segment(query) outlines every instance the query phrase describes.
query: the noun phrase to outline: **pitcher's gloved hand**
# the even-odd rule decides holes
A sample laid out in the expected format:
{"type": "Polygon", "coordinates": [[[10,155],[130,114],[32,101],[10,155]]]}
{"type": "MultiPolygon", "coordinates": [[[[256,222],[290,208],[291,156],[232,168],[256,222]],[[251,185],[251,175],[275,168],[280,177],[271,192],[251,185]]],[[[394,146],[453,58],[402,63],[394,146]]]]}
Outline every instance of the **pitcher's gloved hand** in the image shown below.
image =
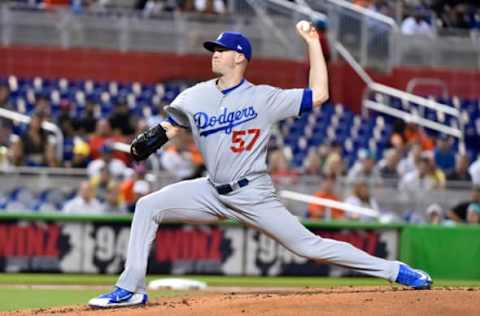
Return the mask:
{"type": "Polygon", "coordinates": [[[166,131],[160,124],[136,136],[132,143],[130,148],[130,152],[135,161],[141,161],[147,159],[151,154],[155,152],[161,147],[169,140],[167,136],[166,131]]]}

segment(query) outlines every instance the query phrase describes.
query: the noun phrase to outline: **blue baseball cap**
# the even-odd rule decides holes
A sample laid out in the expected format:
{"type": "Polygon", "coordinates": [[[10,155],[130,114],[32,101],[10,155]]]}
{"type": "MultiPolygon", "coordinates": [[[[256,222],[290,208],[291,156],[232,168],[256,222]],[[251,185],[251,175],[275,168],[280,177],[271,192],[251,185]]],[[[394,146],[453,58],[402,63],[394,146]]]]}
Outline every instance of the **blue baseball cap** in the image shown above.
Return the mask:
{"type": "Polygon", "coordinates": [[[204,48],[209,51],[213,52],[216,47],[221,47],[229,50],[233,50],[243,54],[249,62],[252,56],[252,50],[250,42],[248,38],[242,34],[238,32],[224,32],[219,35],[215,41],[208,41],[203,44],[204,48]]]}

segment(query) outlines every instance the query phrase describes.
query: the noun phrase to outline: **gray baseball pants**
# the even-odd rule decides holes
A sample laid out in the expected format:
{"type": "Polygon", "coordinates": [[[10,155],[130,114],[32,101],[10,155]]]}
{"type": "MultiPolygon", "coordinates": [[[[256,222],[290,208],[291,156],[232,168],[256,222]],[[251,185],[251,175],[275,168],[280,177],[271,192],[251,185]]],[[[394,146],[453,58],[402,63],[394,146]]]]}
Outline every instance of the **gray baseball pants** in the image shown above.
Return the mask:
{"type": "Polygon", "coordinates": [[[395,281],[399,268],[399,263],[372,256],[348,243],[320,237],[307,230],[281,203],[277,198],[270,176],[263,175],[251,181],[245,186],[225,195],[218,194],[214,187],[206,177],[177,183],[165,187],[142,198],[137,202],[132,223],[125,267],[116,285],[129,291],[141,293],[145,292],[145,278],[149,253],[160,223],[175,222],[198,224],[214,223],[222,219],[235,219],[245,224],[258,229],[271,237],[295,254],[314,260],[319,260],[345,267],[369,275],[395,281]]]}

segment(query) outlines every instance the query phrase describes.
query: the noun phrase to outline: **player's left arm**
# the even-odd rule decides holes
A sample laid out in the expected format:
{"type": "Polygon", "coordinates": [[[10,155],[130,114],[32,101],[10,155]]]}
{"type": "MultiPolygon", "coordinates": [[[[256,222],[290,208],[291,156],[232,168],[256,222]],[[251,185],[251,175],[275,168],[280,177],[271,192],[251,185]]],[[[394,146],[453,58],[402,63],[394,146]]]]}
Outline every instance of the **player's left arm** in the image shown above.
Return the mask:
{"type": "Polygon", "coordinates": [[[298,24],[296,28],[299,35],[303,38],[307,45],[310,66],[309,75],[309,87],[312,91],[312,102],[314,107],[320,106],[329,99],[328,80],[328,74],[325,59],[323,55],[318,33],[314,27],[311,25],[308,31],[304,29],[298,24]]]}

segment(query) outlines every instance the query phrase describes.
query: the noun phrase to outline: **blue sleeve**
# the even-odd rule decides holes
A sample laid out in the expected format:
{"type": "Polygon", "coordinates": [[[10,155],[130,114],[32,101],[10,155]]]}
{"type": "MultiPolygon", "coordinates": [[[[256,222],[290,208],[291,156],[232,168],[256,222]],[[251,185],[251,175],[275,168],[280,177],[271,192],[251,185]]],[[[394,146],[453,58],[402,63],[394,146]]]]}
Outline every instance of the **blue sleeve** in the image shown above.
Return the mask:
{"type": "Polygon", "coordinates": [[[304,113],[311,112],[313,107],[313,94],[311,89],[308,88],[304,89],[300,107],[299,115],[301,115],[304,113]]]}
{"type": "Polygon", "coordinates": [[[182,125],[175,121],[173,117],[169,115],[166,120],[174,126],[179,127],[186,129],[188,129],[188,127],[182,125]]]}

